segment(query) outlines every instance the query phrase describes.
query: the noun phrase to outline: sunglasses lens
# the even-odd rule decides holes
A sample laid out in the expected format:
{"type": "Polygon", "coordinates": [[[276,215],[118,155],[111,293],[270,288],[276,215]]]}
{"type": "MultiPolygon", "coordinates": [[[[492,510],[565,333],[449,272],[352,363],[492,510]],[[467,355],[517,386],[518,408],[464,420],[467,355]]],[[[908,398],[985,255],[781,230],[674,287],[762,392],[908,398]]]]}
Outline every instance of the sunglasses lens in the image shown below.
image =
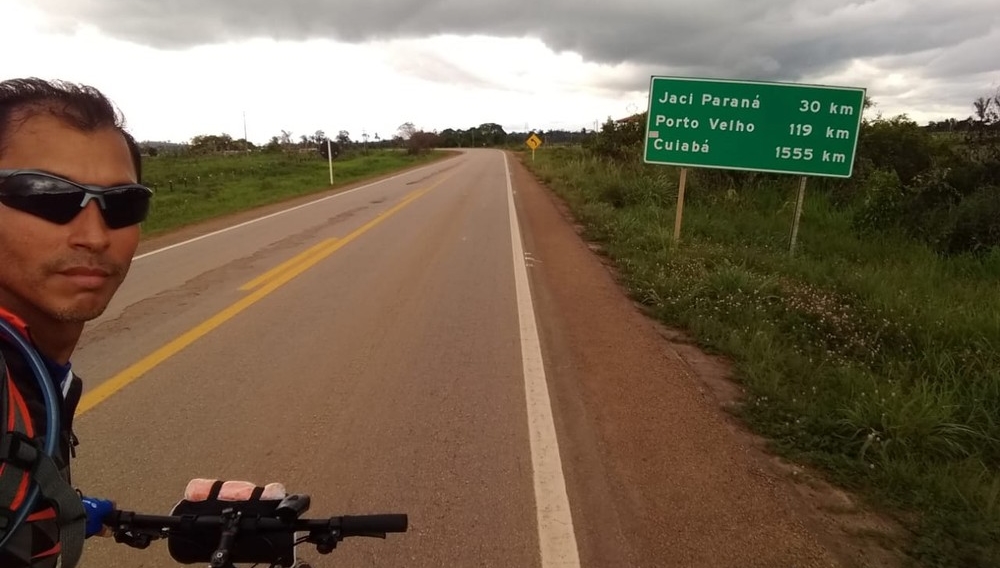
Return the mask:
{"type": "MultiPolygon", "coordinates": [[[[9,207],[28,213],[57,224],[66,224],[79,214],[86,194],[73,184],[52,177],[33,175],[17,175],[0,182],[0,202],[9,207]]],[[[103,200],[101,211],[108,228],[117,229],[136,224],[145,220],[148,214],[151,196],[148,190],[139,186],[129,186],[102,192],[99,198],[92,199],[100,206],[103,200]]]]}
{"type": "Polygon", "coordinates": [[[72,220],[80,211],[80,204],[82,200],[82,192],[75,194],[71,193],[0,196],[0,202],[7,206],[58,224],[65,224],[72,220]]]}
{"type": "Polygon", "coordinates": [[[148,214],[150,203],[150,195],[148,191],[138,188],[131,188],[106,194],[104,198],[106,208],[102,211],[105,221],[109,228],[116,229],[136,224],[145,220],[148,214]]]}
{"type": "Polygon", "coordinates": [[[42,194],[74,193],[79,192],[80,188],[59,178],[29,173],[22,173],[0,181],[0,195],[28,196],[42,194]]]}

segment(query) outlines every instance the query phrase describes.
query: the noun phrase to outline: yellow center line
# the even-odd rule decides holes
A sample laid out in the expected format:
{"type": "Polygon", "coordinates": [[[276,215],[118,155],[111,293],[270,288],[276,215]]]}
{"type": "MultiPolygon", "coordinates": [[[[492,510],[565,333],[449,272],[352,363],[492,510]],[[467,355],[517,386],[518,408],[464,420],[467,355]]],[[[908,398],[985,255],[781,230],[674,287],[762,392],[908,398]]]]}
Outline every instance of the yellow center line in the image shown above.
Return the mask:
{"type": "Polygon", "coordinates": [[[255,288],[257,289],[221,311],[96,387],[81,398],[76,415],[80,416],[211,331],[237,315],[269,294],[360,236],[447,180],[450,174],[433,184],[412,192],[395,205],[343,238],[325,241],[288,261],[241,287],[244,291],[255,288]]]}
{"type": "Polygon", "coordinates": [[[318,256],[324,256],[326,251],[333,243],[337,242],[337,238],[330,238],[325,240],[264,273],[239,288],[240,291],[250,291],[268,281],[273,279],[283,272],[305,261],[318,256]]]}

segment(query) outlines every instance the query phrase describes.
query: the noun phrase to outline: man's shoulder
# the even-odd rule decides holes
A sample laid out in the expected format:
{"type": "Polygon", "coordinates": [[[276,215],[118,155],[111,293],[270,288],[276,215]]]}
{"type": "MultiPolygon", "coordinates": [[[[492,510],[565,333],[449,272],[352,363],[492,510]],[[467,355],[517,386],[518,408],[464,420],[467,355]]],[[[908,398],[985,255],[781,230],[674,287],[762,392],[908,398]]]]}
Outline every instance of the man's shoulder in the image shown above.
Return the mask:
{"type": "Polygon", "coordinates": [[[0,350],[7,359],[12,354],[20,354],[14,339],[8,337],[7,333],[20,334],[21,338],[26,340],[29,336],[27,325],[24,320],[0,305],[0,319],[5,325],[4,333],[0,333],[0,350]]]}
{"type": "Polygon", "coordinates": [[[20,352],[17,349],[7,338],[0,334],[0,376],[6,377],[6,374],[9,370],[12,374],[11,366],[16,366],[21,356],[20,352]]]}
{"type": "Polygon", "coordinates": [[[9,374],[9,378],[20,388],[27,386],[37,386],[37,381],[34,376],[29,365],[21,351],[6,338],[0,335],[0,355],[3,359],[4,367],[0,372],[5,372],[9,374]]]}
{"type": "MultiPolygon", "coordinates": [[[[45,404],[45,397],[42,386],[31,365],[17,347],[0,336],[0,355],[4,360],[4,364],[0,371],[0,389],[8,389],[7,378],[12,383],[20,399],[24,401],[31,416],[44,424],[45,404]]],[[[63,377],[49,376],[55,388],[64,426],[70,425],[82,392],[82,379],[71,370],[63,377]]],[[[0,408],[0,413],[5,413],[6,409],[0,408]]],[[[52,369],[45,369],[51,375],[52,369]]]]}

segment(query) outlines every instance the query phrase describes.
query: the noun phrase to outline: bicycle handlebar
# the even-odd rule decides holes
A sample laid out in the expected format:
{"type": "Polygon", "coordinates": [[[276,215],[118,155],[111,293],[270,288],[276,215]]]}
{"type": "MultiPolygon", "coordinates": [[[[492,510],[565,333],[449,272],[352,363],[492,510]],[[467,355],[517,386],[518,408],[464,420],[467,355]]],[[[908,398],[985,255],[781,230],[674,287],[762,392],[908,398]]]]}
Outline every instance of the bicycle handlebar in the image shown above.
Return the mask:
{"type": "MultiPolygon", "coordinates": [[[[336,516],[324,519],[294,519],[289,521],[270,517],[247,517],[237,520],[237,526],[241,532],[295,532],[334,531],[342,537],[385,535],[385,533],[397,533],[406,532],[408,528],[408,516],[404,514],[374,514],[372,515],[356,515],[336,516]]],[[[207,529],[221,529],[225,523],[225,517],[220,515],[150,515],[122,510],[114,510],[105,522],[115,530],[132,530],[166,532],[197,532],[207,529]]]]}
{"type": "Polygon", "coordinates": [[[184,513],[172,515],[151,515],[116,509],[105,518],[104,524],[111,528],[116,542],[140,549],[148,548],[153,540],[164,539],[175,543],[171,550],[171,556],[186,563],[208,560],[210,567],[233,568],[235,562],[269,563],[273,566],[292,566],[291,549],[305,541],[316,546],[317,553],[330,554],[341,540],[350,537],[386,538],[387,533],[402,533],[408,530],[408,515],[402,514],[347,515],[315,519],[304,519],[297,517],[308,508],[309,499],[307,495],[288,496],[279,508],[264,514],[245,509],[245,505],[235,501],[222,510],[208,513],[184,513]],[[308,534],[295,540],[296,533],[308,534]]]}

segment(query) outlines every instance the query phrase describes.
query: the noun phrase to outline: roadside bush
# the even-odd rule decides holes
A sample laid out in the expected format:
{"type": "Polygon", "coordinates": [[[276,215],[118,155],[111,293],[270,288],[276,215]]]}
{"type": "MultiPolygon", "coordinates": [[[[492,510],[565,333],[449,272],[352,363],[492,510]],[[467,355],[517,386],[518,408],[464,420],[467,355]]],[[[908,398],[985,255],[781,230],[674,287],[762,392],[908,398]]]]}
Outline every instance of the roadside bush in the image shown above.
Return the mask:
{"type": "Polygon", "coordinates": [[[963,199],[954,216],[954,224],[949,236],[945,250],[949,254],[968,252],[980,255],[987,252],[994,247],[1000,247],[1000,187],[990,186],[981,189],[974,194],[963,199]]]}

